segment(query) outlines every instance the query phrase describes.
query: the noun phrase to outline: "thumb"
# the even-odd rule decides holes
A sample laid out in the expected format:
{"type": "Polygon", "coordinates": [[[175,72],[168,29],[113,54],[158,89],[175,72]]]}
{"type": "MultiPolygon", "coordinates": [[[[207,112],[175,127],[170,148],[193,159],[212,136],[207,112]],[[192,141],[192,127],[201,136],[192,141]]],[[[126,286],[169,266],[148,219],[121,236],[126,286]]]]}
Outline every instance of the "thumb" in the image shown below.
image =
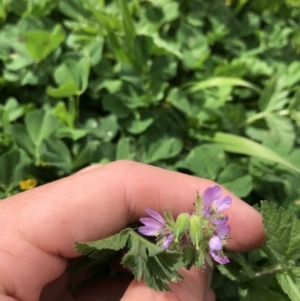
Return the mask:
{"type": "Polygon", "coordinates": [[[213,291],[209,287],[212,271],[210,268],[201,269],[191,268],[190,272],[186,270],[181,270],[180,274],[185,278],[177,283],[172,283],[169,285],[172,291],[173,292],[161,292],[155,291],[145,285],[145,283],[134,280],[132,282],[127,289],[122,298],[121,301],[132,301],[137,300],[150,301],[154,300],[159,301],[187,301],[185,300],[194,301],[214,301],[215,297],[213,291]]]}

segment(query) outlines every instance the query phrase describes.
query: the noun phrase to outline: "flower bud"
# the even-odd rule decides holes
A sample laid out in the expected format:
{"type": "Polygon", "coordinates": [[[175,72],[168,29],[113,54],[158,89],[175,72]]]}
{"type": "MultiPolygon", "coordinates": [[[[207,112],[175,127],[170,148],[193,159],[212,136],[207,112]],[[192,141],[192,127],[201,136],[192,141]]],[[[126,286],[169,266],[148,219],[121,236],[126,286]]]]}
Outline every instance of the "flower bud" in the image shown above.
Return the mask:
{"type": "Polygon", "coordinates": [[[187,228],[189,223],[189,214],[185,213],[182,213],[177,217],[174,232],[175,238],[175,242],[179,242],[178,241],[182,235],[183,235],[187,228]]]}
{"type": "Polygon", "coordinates": [[[190,218],[190,237],[192,242],[195,247],[196,245],[196,250],[199,250],[200,240],[201,242],[202,236],[202,229],[199,216],[195,215],[192,215],[190,218]]]}

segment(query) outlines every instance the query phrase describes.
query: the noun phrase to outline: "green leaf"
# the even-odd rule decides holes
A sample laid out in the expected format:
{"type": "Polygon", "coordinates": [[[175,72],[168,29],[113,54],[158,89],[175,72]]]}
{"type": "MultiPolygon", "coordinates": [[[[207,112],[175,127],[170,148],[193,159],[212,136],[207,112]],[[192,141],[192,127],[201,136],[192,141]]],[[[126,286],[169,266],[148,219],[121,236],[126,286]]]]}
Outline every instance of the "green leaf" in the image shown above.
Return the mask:
{"type": "Polygon", "coordinates": [[[281,273],[277,273],[277,279],[283,290],[289,297],[292,301],[299,301],[300,299],[300,270],[299,266],[294,268],[288,270],[288,271],[281,273]]]}
{"type": "Polygon", "coordinates": [[[126,159],[130,160],[134,159],[135,155],[135,149],[131,142],[132,142],[130,138],[128,137],[123,137],[119,139],[117,143],[116,158],[117,160],[122,159],[126,159]]]}
{"type": "Polygon", "coordinates": [[[47,87],[47,91],[46,89],[48,95],[55,98],[63,98],[72,96],[77,94],[78,92],[78,88],[75,82],[69,82],[67,83],[66,83],[57,88],[50,87],[47,87]]]}
{"type": "Polygon", "coordinates": [[[123,123],[127,131],[132,134],[139,134],[143,132],[148,128],[149,128],[154,121],[154,118],[148,114],[144,114],[140,115],[141,114],[136,114],[133,116],[131,116],[125,120],[124,121],[123,123]]]}
{"type": "Polygon", "coordinates": [[[203,134],[197,133],[193,130],[189,132],[191,136],[200,140],[210,141],[219,144],[226,151],[239,154],[247,155],[264,159],[278,163],[300,174],[300,168],[291,163],[283,157],[278,154],[270,149],[249,139],[235,135],[220,132],[216,132],[211,136],[203,134]]]}
{"type": "Polygon", "coordinates": [[[41,143],[38,148],[38,151],[40,155],[40,164],[46,166],[55,166],[61,169],[66,173],[70,173],[70,172],[72,168],[72,160],[70,152],[66,145],[63,141],[58,139],[54,137],[49,137],[49,138],[41,143]]]}
{"type": "Polygon", "coordinates": [[[269,128],[272,136],[280,143],[285,144],[287,148],[291,148],[293,145],[296,137],[294,130],[293,125],[289,118],[282,116],[274,115],[270,115],[265,118],[269,128]]]}
{"type": "Polygon", "coordinates": [[[300,259],[300,246],[299,242],[300,236],[300,222],[294,214],[287,211],[282,207],[278,209],[276,205],[274,204],[263,201],[261,205],[262,210],[261,211],[263,219],[263,224],[268,238],[267,243],[271,251],[277,260],[283,265],[287,265],[290,260],[300,259]]]}
{"type": "Polygon", "coordinates": [[[34,59],[39,61],[45,58],[61,44],[65,39],[65,34],[63,29],[61,25],[57,25],[52,32],[45,31],[39,30],[26,32],[24,35],[25,43],[28,51],[34,59]]]}
{"type": "Polygon", "coordinates": [[[99,144],[99,142],[97,141],[88,141],[86,144],[82,145],[74,159],[73,164],[73,169],[77,169],[91,163],[93,154],[99,144]]]}
{"type": "Polygon", "coordinates": [[[75,245],[75,251],[78,252],[83,255],[87,255],[92,258],[96,259],[101,257],[102,255],[102,251],[105,250],[109,250],[118,251],[122,249],[126,246],[128,239],[129,239],[131,230],[129,229],[125,229],[119,233],[110,237],[93,242],[85,243],[76,242],[75,245]]]}
{"type": "Polygon", "coordinates": [[[232,164],[228,164],[218,177],[217,182],[239,197],[244,197],[248,195],[252,189],[252,178],[239,164],[231,163],[232,164]]]}
{"type": "Polygon", "coordinates": [[[270,82],[262,92],[259,101],[259,106],[261,111],[270,111],[279,110],[283,108],[287,103],[288,99],[287,100],[288,92],[289,91],[283,90],[282,89],[282,85],[280,81],[280,78],[275,78],[270,82]]]}
{"type": "Polygon", "coordinates": [[[198,91],[213,87],[222,86],[240,86],[249,88],[253,90],[259,94],[261,91],[258,87],[253,84],[246,81],[238,78],[222,77],[216,77],[214,78],[208,79],[201,82],[193,85],[190,89],[190,92],[193,93],[198,92],[198,91]]]}
{"type": "Polygon", "coordinates": [[[239,290],[240,300],[243,301],[287,301],[286,298],[281,295],[280,294],[273,291],[260,285],[254,281],[252,281],[248,283],[239,287],[239,290]]]}
{"type": "Polygon", "coordinates": [[[182,168],[186,168],[193,172],[198,176],[208,178],[213,180],[217,178],[218,174],[225,164],[225,155],[221,147],[217,145],[209,144],[203,144],[205,145],[198,146],[191,150],[186,158],[178,163],[177,166],[182,168]]]}
{"type": "Polygon", "coordinates": [[[26,128],[23,124],[14,124],[9,127],[9,132],[12,134],[16,144],[18,147],[26,151],[30,156],[34,156],[35,154],[35,146],[31,138],[28,133],[27,129],[26,128]]]}
{"type": "Polygon", "coordinates": [[[136,279],[140,281],[143,276],[145,283],[154,290],[169,291],[168,282],[176,282],[183,277],[177,272],[183,266],[180,253],[172,251],[166,251],[160,247],[153,244],[135,232],[131,229],[125,229],[119,233],[108,238],[93,242],[87,243],[75,243],[75,250],[80,253],[96,260],[100,260],[107,256],[109,250],[118,251],[125,248],[129,251],[124,255],[121,263],[126,267],[130,268],[136,279]]]}
{"type": "Polygon", "coordinates": [[[147,150],[147,157],[148,157],[147,161],[148,163],[153,162],[164,159],[168,159],[174,157],[179,154],[183,147],[182,142],[178,137],[162,136],[156,136],[156,139],[155,139],[149,143],[147,150]]]}
{"type": "Polygon", "coordinates": [[[127,42],[128,47],[132,46],[134,38],[136,34],[135,29],[133,22],[133,19],[129,11],[128,4],[129,3],[125,0],[119,0],[121,8],[122,19],[124,28],[125,35],[127,42]]]}
{"type": "Polygon", "coordinates": [[[20,158],[20,154],[18,150],[14,149],[4,154],[0,157],[0,167],[1,165],[0,172],[0,187],[3,186],[8,190],[12,189],[13,187],[11,186],[14,181],[16,167],[19,162],[20,158]]]}
{"type": "Polygon", "coordinates": [[[87,88],[90,69],[90,64],[88,58],[82,58],[79,62],[71,59],[65,61],[55,70],[54,74],[54,78],[56,82],[59,86],[58,88],[48,87],[47,92],[50,96],[58,98],[63,97],[68,97],[74,95],[79,95],[83,93],[87,88]]]}
{"type": "Polygon", "coordinates": [[[31,112],[26,115],[25,120],[26,127],[29,134],[33,142],[36,146],[40,144],[45,138],[47,138],[55,132],[60,125],[56,118],[48,111],[42,110],[37,110],[31,112]]]}
{"type": "Polygon", "coordinates": [[[106,95],[103,99],[103,109],[109,111],[117,117],[120,118],[125,118],[129,116],[130,115],[130,111],[122,102],[116,95],[113,95],[109,94],[111,95],[106,95]]]}

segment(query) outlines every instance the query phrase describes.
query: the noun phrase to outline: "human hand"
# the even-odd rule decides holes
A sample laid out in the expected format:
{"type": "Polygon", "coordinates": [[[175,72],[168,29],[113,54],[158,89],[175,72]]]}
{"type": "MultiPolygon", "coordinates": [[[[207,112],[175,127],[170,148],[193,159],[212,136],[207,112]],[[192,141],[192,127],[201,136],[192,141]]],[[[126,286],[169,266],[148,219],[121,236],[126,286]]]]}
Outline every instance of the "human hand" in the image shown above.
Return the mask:
{"type": "MultiPolygon", "coordinates": [[[[0,235],[1,239],[0,250],[0,301],[46,301],[121,300],[169,300],[210,301],[214,300],[214,294],[209,288],[209,277],[204,270],[193,269],[181,272],[185,279],[177,284],[169,284],[174,293],[162,292],[154,292],[143,283],[132,280],[128,277],[100,279],[72,293],[67,289],[72,279],[66,270],[68,260],[80,256],[73,249],[74,241],[90,241],[110,236],[145,215],[145,208],[150,208],[161,213],[166,209],[170,210],[175,216],[182,212],[193,212],[192,204],[197,189],[201,195],[206,187],[214,185],[212,181],[182,174],[138,163],[125,161],[118,161],[106,165],[84,170],[67,178],[48,184],[3,200],[0,204],[0,235]]],[[[229,216],[230,232],[231,239],[226,247],[231,251],[246,251],[257,247],[266,239],[261,221],[261,216],[251,207],[224,189],[224,195],[231,195],[233,200],[232,205],[224,213],[229,216]]]]}

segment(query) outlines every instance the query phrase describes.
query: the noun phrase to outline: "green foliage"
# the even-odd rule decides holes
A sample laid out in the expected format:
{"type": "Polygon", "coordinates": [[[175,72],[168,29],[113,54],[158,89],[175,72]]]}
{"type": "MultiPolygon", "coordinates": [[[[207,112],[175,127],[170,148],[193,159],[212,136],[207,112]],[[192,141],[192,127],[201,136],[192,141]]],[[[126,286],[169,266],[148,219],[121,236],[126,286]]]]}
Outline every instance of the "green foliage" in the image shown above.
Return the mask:
{"type": "Polygon", "coordinates": [[[153,289],[163,291],[165,290],[170,291],[168,284],[170,282],[176,282],[183,278],[177,271],[183,266],[180,253],[173,251],[166,251],[145,239],[131,229],[126,229],[115,235],[105,239],[89,243],[75,243],[75,250],[88,257],[83,259],[71,268],[71,271],[75,272],[79,272],[96,263],[109,259],[108,255],[113,256],[114,253],[126,247],[126,253],[123,257],[121,263],[126,267],[130,269],[135,277],[139,281],[143,278],[147,285],[153,289]],[[89,258],[96,260],[91,262],[89,258]]]}
{"type": "MultiPolygon", "coordinates": [[[[300,42],[299,1],[235,0],[140,1],[134,0],[103,1],[91,0],[0,0],[0,167],[0,197],[4,198],[24,190],[64,177],[90,164],[110,162],[119,159],[135,160],[217,181],[252,205],[257,205],[261,199],[266,199],[291,211],[300,217],[300,149],[299,128],[300,124],[299,59],[300,42]]],[[[270,224],[270,244],[274,250],[266,255],[274,260],[288,255],[281,251],[288,247],[289,255],[284,260],[290,262],[298,252],[296,246],[289,245],[289,235],[297,231],[290,225],[276,238],[276,228],[270,224]]],[[[225,277],[220,274],[215,277],[217,298],[240,298],[238,293],[248,290],[227,283],[226,289],[220,286],[225,277]]],[[[297,277],[282,273],[279,279],[284,291],[293,300],[290,285],[297,277]]],[[[268,213],[277,215],[277,227],[288,220],[283,210],[274,208],[268,213]]],[[[282,293],[280,288],[252,282],[253,290],[260,291],[266,288],[274,293],[282,293]]]]}

